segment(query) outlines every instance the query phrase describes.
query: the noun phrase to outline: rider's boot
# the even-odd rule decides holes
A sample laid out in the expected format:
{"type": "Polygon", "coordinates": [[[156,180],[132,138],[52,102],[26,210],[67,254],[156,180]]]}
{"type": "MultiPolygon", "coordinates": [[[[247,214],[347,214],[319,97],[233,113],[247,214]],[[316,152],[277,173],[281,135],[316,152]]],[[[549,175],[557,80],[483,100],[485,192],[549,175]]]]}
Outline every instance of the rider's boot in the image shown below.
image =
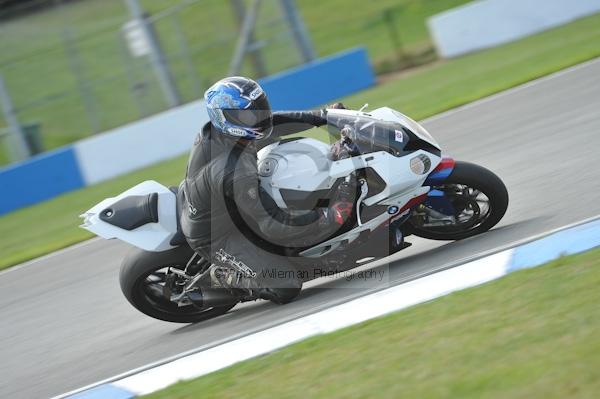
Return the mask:
{"type": "Polygon", "coordinates": [[[268,287],[261,287],[255,277],[229,267],[222,267],[214,264],[210,270],[211,281],[214,289],[224,289],[236,296],[242,301],[250,301],[260,299],[269,300],[278,304],[283,304],[292,301],[297,295],[299,288],[283,289],[274,290],[268,287]]]}
{"type": "Polygon", "coordinates": [[[260,286],[255,276],[249,275],[229,267],[225,267],[213,265],[210,270],[211,282],[213,287],[223,290],[224,289],[228,291],[233,295],[237,296],[242,301],[249,301],[258,299],[277,300],[276,295],[269,289],[260,286]]]}

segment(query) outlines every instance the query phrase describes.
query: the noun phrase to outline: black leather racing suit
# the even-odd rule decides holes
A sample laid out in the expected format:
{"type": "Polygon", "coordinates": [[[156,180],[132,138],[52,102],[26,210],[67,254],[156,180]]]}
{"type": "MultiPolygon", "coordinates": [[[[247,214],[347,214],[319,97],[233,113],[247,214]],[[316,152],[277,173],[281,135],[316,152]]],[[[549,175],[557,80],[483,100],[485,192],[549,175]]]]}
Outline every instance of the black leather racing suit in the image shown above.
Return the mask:
{"type": "Polygon", "coordinates": [[[221,133],[210,123],[206,124],[194,143],[190,156],[185,179],[182,183],[185,200],[180,220],[182,229],[191,247],[207,259],[219,264],[224,255],[239,262],[256,273],[255,280],[260,289],[256,296],[283,302],[289,301],[299,293],[302,284],[293,266],[285,256],[261,249],[272,243],[291,243],[308,235],[319,234],[317,211],[296,215],[292,215],[277,207],[274,201],[260,188],[257,164],[257,144],[264,146],[281,136],[306,130],[312,127],[326,124],[325,111],[304,111],[300,112],[274,112],[273,119],[274,128],[270,138],[257,142],[233,139],[221,133]]]}

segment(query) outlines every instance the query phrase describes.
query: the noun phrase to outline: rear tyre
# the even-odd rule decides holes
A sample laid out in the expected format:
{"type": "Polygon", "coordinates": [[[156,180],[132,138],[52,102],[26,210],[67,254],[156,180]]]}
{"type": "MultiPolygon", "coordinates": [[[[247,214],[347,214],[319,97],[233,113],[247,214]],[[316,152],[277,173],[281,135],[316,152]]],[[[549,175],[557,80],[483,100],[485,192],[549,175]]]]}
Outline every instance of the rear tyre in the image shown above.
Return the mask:
{"type": "Polygon", "coordinates": [[[485,168],[475,164],[457,161],[453,171],[443,184],[431,188],[443,191],[455,209],[455,222],[446,225],[436,224],[436,220],[426,210],[423,205],[415,210],[405,225],[406,233],[433,240],[458,240],[477,235],[489,230],[499,222],[506,212],[509,200],[507,189],[501,179],[492,172],[485,168]]]}
{"type": "Polygon", "coordinates": [[[194,252],[189,246],[181,246],[170,250],[161,252],[149,252],[137,248],[131,251],[123,262],[120,271],[120,283],[121,289],[126,298],[136,309],[149,316],[164,321],[182,323],[193,323],[207,320],[224,314],[236,305],[234,304],[225,306],[202,309],[192,304],[180,306],[176,303],[169,300],[162,295],[162,286],[165,281],[168,268],[184,269],[194,252]]]}

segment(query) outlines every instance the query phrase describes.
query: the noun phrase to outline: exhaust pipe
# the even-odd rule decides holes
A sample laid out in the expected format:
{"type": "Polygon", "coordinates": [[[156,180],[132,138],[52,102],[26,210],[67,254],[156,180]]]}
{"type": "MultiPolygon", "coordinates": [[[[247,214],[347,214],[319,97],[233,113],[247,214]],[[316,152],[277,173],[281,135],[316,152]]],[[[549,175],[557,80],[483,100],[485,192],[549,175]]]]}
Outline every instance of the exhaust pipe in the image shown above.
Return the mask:
{"type": "Polygon", "coordinates": [[[229,306],[237,303],[240,299],[233,295],[227,290],[223,288],[202,287],[202,289],[188,292],[187,297],[192,301],[194,305],[201,308],[205,308],[229,306]]]}

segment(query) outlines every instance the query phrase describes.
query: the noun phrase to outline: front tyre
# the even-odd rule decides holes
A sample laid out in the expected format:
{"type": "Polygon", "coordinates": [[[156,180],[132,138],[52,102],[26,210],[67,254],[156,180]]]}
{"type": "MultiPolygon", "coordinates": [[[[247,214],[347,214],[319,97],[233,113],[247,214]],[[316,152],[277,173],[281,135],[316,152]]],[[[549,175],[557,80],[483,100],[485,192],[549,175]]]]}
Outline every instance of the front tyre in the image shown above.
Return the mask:
{"type": "Polygon", "coordinates": [[[441,185],[432,187],[432,190],[442,191],[452,210],[453,215],[444,214],[425,204],[419,205],[406,223],[406,233],[433,240],[459,240],[479,234],[489,230],[499,222],[506,212],[509,200],[507,189],[501,179],[492,172],[485,168],[475,164],[457,161],[451,174],[441,185]]]}
{"type": "Polygon", "coordinates": [[[163,294],[163,288],[168,274],[169,268],[184,269],[187,263],[194,253],[190,246],[181,246],[170,250],[161,252],[150,252],[135,248],[129,253],[123,262],[120,271],[120,283],[121,289],[126,298],[136,309],[149,316],[163,321],[183,323],[193,323],[207,320],[224,314],[236,304],[204,309],[191,304],[182,305],[169,300],[163,294]]]}

